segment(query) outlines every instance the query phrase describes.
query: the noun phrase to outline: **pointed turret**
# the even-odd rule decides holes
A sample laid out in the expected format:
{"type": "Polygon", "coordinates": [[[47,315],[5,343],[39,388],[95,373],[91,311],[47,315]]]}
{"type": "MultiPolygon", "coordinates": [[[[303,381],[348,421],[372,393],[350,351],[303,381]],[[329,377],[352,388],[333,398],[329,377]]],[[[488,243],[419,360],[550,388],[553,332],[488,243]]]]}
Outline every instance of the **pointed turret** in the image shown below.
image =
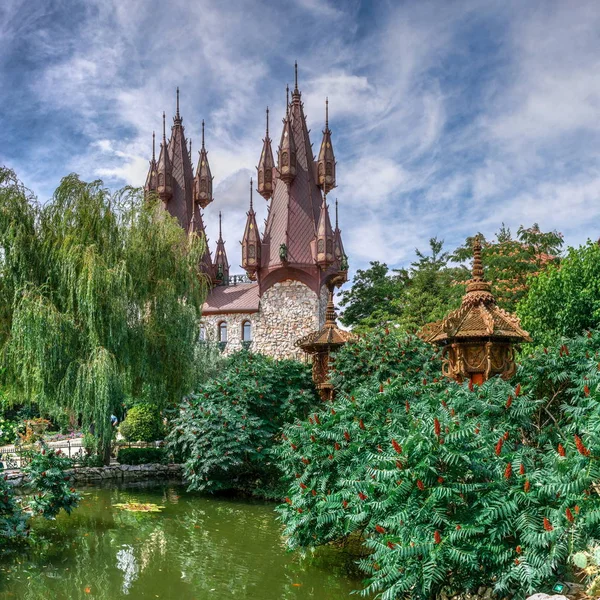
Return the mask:
{"type": "Polygon", "coordinates": [[[205,148],[204,129],[204,119],[202,122],[202,145],[199,154],[199,158],[194,179],[194,199],[203,209],[213,201],[212,188],[212,177],[207,157],[207,152],[205,148]]]}
{"type": "Polygon", "coordinates": [[[336,186],[336,166],[331,137],[331,132],[328,125],[328,99],[326,99],[326,115],[325,128],[323,131],[323,136],[317,163],[318,173],[318,183],[320,188],[327,193],[336,186]]]}
{"type": "Polygon", "coordinates": [[[315,262],[323,270],[327,269],[334,261],[334,235],[332,230],[328,212],[328,208],[326,202],[326,196],[324,196],[322,201],[315,242],[315,262]]]}
{"type": "Polygon", "coordinates": [[[242,242],[242,268],[246,270],[251,280],[256,279],[256,273],[260,265],[261,253],[261,242],[256,221],[256,216],[253,208],[252,191],[253,182],[251,178],[250,183],[250,208],[247,214],[247,220],[242,242]]]}
{"type": "Polygon", "coordinates": [[[289,108],[289,88],[286,88],[286,113],[278,154],[278,169],[280,179],[289,185],[293,180],[296,174],[296,145],[293,134],[289,108]]]}
{"type": "Polygon", "coordinates": [[[173,196],[172,185],[172,170],[168,152],[166,137],[166,119],[164,111],[163,113],[163,135],[157,169],[158,178],[157,189],[158,194],[161,200],[164,204],[166,206],[173,196]]]}
{"type": "Polygon", "coordinates": [[[335,219],[334,242],[334,254],[335,258],[340,266],[340,271],[348,271],[348,263],[347,256],[345,253],[341,235],[341,231],[339,227],[338,212],[338,200],[336,199],[335,219]]]}
{"type": "Polygon", "coordinates": [[[144,187],[145,197],[147,197],[152,193],[156,193],[158,185],[158,169],[155,156],[155,132],[153,132],[152,137],[152,159],[151,159],[148,173],[145,185],[144,187]]]}
{"type": "Polygon", "coordinates": [[[222,215],[219,211],[219,238],[217,242],[215,260],[216,280],[220,283],[227,283],[229,278],[229,265],[226,253],[225,246],[222,236],[222,215]]]}
{"type": "Polygon", "coordinates": [[[269,110],[267,106],[266,113],[266,134],[263,143],[263,147],[259,163],[257,168],[258,174],[258,191],[267,201],[271,198],[273,191],[273,178],[274,162],[271,144],[271,140],[269,136],[269,110]]]}

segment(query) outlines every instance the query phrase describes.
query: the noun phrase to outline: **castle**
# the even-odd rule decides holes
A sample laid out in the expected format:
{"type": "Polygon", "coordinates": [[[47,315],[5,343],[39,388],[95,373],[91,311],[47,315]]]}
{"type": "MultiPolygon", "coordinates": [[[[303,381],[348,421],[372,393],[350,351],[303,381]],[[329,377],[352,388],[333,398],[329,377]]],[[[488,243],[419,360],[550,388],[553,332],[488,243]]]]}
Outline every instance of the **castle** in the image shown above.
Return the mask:
{"type": "MultiPolygon", "coordinates": [[[[328,101],[326,107],[325,126],[318,157],[313,156],[298,83],[297,64],[295,70],[295,85],[289,101],[289,90],[280,142],[275,163],[269,135],[269,112],[267,108],[266,132],[257,169],[257,191],[270,203],[264,231],[260,235],[253,206],[251,179],[247,219],[241,242],[242,252],[241,265],[248,275],[232,277],[220,226],[214,261],[208,248],[198,268],[210,279],[211,288],[204,306],[200,339],[219,341],[224,353],[228,354],[245,346],[276,358],[298,357],[297,340],[324,325],[329,290],[347,280],[348,266],[339,227],[336,201],[335,229],[332,224],[326,196],[336,185],[336,165],[328,119],[328,101]]],[[[189,234],[206,235],[201,210],[213,201],[213,181],[204,140],[204,121],[202,125],[202,144],[194,174],[179,108],[179,91],[177,91],[177,106],[169,141],[166,137],[164,112],[162,141],[157,162],[154,149],[144,190],[146,194],[157,194],[165,208],[189,234]]]]}

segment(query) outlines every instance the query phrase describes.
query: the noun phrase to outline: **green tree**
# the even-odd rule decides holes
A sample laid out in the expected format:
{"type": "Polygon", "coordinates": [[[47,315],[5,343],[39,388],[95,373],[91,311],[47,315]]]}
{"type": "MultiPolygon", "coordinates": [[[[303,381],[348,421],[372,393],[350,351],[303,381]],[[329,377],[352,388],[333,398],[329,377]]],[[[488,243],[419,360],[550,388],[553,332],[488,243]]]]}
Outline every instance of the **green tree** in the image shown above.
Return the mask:
{"type": "MultiPolygon", "coordinates": [[[[479,233],[483,241],[482,258],[485,269],[486,278],[493,283],[493,291],[499,306],[511,312],[515,312],[518,302],[527,295],[532,278],[543,272],[549,266],[558,264],[563,241],[562,235],[556,231],[542,232],[537,223],[528,228],[520,226],[515,238],[510,230],[503,224],[493,240],[487,240],[479,233]]],[[[473,238],[469,237],[463,246],[454,251],[452,259],[460,263],[471,259],[473,238]]]]}
{"type": "Polygon", "coordinates": [[[574,336],[587,329],[596,328],[600,325],[600,246],[596,243],[588,242],[584,247],[569,249],[559,266],[553,265],[531,281],[529,293],[519,304],[518,313],[521,318],[523,326],[531,333],[535,343],[547,345],[560,336],[574,336]]]}
{"type": "Polygon", "coordinates": [[[399,316],[399,312],[393,304],[394,299],[403,287],[406,279],[406,271],[393,271],[390,275],[388,265],[373,260],[367,270],[358,269],[354,277],[351,288],[342,292],[339,304],[343,309],[339,320],[346,326],[366,329],[394,321],[399,316]]]}
{"type": "Polygon", "coordinates": [[[159,407],[177,403],[194,385],[198,369],[196,347],[197,330],[207,286],[197,269],[205,245],[197,236],[189,237],[155,200],[146,201],[139,190],[125,189],[112,195],[100,182],[84,183],[74,174],[63,179],[50,202],[40,207],[8,170],[0,170],[0,279],[6,283],[0,296],[2,358],[6,368],[2,375],[9,399],[14,403],[36,402],[42,412],[52,415],[68,409],[81,416],[84,427],[93,423],[103,453],[109,449],[113,431],[109,419],[126,398],[150,401],[159,407]]]}
{"type": "Polygon", "coordinates": [[[170,447],[184,462],[185,477],[191,490],[214,491],[225,489],[235,489],[280,499],[282,490],[280,486],[281,473],[273,456],[273,447],[284,423],[293,421],[298,416],[305,417],[318,402],[309,366],[294,360],[275,361],[263,355],[242,351],[233,355],[216,378],[203,384],[198,391],[183,402],[178,415],[173,421],[169,437],[170,447]]]}

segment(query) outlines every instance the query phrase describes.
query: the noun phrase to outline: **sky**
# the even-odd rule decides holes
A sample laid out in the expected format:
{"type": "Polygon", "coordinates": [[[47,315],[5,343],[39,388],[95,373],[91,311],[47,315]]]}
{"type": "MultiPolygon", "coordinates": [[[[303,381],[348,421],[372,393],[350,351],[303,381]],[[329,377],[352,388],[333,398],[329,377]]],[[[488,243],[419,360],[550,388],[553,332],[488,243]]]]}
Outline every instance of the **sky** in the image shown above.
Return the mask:
{"type": "MultiPolygon", "coordinates": [[[[504,222],[514,232],[522,225],[563,232],[567,246],[600,237],[600,3],[595,0],[342,0],[126,0],[0,0],[0,163],[12,168],[41,201],[47,201],[62,177],[73,171],[86,181],[101,178],[110,189],[143,185],[151,152],[152,130],[160,131],[162,111],[174,116],[176,87],[180,86],[183,123],[193,142],[194,165],[200,145],[201,120],[206,120],[206,142],[214,183],[214,201],[203,214],[212,251],[218,236],[218,212],[223,211],[223,231],[233,272],[240,272],[240,245],[248,204],[249,182],[261,153],[266,105],[271,109],[271,136],[276,147],[280,137],[287,82],[293,84],[295,59],[299,66],[299,81],[315,152],[320,144],[325,98],[329,97],[330,125],[337,162],[337,188],[328,196],[339,200],[340,224],[352,271],[378,259],[394,267],[410,265],[416,248],[426,251],[430,237],[442,238],[450,251],[478,231],[491,238],[504,222]]],[[[259,225],[266,216],[267,203],[255,193],[259,225]]]]}

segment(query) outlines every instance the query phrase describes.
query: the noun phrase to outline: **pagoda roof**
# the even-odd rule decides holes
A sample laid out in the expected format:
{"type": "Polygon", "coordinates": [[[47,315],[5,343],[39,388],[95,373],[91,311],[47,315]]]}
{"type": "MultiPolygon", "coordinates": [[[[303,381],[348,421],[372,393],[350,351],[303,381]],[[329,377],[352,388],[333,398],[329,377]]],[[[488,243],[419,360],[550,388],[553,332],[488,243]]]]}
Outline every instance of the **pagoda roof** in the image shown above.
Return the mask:
{"type": "Polygon", "coordinates": [[[476,237],[474,244],[474,257],[472,278],[467,285],[467,291],[463,298],[461,307],[449,313],[444,319],[427,325],[420,330],[419,335],[424,341],[437,344],[442,344],[468,340],[486,338],[519,343],[532,341],[528,332],[521,328],[520,321],[516,316],[497,306],[495,298],[491,291],[491,284],[484,279],[481,257],[481,241],[476,237]]]}

